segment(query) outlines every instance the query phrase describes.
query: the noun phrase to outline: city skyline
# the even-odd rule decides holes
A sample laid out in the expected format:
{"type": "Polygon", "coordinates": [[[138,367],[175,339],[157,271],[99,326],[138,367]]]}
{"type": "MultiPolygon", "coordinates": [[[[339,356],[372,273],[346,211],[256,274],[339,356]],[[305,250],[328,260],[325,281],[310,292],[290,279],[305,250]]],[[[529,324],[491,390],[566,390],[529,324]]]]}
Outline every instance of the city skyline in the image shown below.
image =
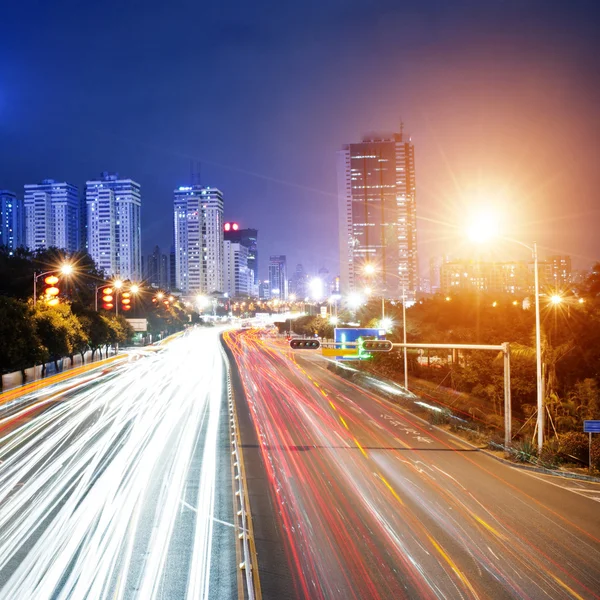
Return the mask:
{"type": "Polygon", "coordinates": [[[145,8],[146,26],[122,37],[119,23],[137,20],[135,6],[73,8],[59,1],[23,30],[18,24],[28,16],[27,3],[10,6],[3,16],[4,24],[0,124],[5,143],[0,151],[0,187],[19,193],[23,184],[50,176],[81,185],[102,168],[129,174],[144,188],[144,255],[155,245],[170,247],[171,191],[178,181],[187,181],[190,161],[201,162],[201,184],[218,186],[230,200],[224,218],[246,222],[264,232],[263,255],[285,253],[291,263],[338,272],[338,250],[330,232],[337,222],[335,152],[341,145],[371,131],[396,131],[402,119],[411,126],[418,168],[421,270],[426,269],[428,257],[443,253],[448,230],[436,222],[456,223],[472,193],[483,199],[503,193],[513,236],[535,241],[551,253],[570,253],[581,267],[590,265],[600,253],[599,243],[588,225],[595,213],[595,192],[600,185],[593,158],[598,125],[593,117],[598,96],[597,69],[600,43],[593,26],[596,7],[586,2],[571,6],[536,0],[530,2],[486,3],[474,10],[465,2],[443,10],[431,0],[409,10],[399,3],[377,0],[361,11],[355,0],[343,4],[310,2],[287,13],[262,0],[255,11],[239,4],[234,11],[219,7],[209,14],[195,5],[160,16],[151,1],[145,8]],[[199,45],[180,38],[183,19],[203,21],[206,30],[199,45]],[[577,161],[563,148],[580,148],[577,161]],[[205,94],[206,84],[220,90],[219,94],[205,94]],[[98,40],[113,39],[110,51],[98,40]],[[200,60],[214,54],[224,61],[200,60]],[[160,26],[160,40],[149,34],[160,26]],[[75,17],[79,21],[75,32],[69,26],[75,17]],[[363,44],[352,44],[359,31],[363,44]],[[186,86],[187,94],[171,93],[186,86]],[[290,78],[290,64],[299,75],[290,78]]]}

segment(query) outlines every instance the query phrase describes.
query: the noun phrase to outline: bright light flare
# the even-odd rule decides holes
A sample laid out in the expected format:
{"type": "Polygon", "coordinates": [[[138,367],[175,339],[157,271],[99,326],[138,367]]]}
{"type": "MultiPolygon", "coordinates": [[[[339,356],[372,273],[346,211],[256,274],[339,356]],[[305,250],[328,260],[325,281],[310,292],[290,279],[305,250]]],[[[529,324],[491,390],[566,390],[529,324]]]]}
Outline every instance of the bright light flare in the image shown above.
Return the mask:
{"type": "Polygon", "coordinates": [[[333,325],[335,326],[339,324],[339,318],[336,316],[332,316],[329,321],[331,325],[333,325]]]}
{"type": "Polygon", "coordinates": [[[500,230],[499,226],[500,220],[499,215],[495,212],[491,210],[480,210],[469,217],[467,221],[466,228],[467,237],[473,242],[478,244],[487,242],[492,240],[500,235],[500,230]]]}
{"type": "Polygon", "coordinates": [[[363,271],[365,275],[371,275],[375,274],[376,270],[376,268],[373,264],[369,263],[365,265],[364,264],[363,271]]]}
{"type": "Polygon", "coordinates": [[[63,275],[68,275],[72,274],[74,269],[72,265],[68,263],[66,263],[61,266],[60,271],[63,275]]]}
{"type": "Polygon", "coordinates": [[[359,307],[363,304],[363,297],[357,293],[353,293],[348,296],[347,301],[348,305],[352,308],[355,309],[359,307]]]}
{"type": "Polygon", "coordinates": [[[557,305],[561,303],[562,303],[563,299],[560,295],[556,294],[555,294],[550,297],[550,301],[552,305],[557,305]]]}
{"type": "Polygon", "coordinates": [[[310,281],[309,285],[313,299],[318,300],[323,297],[323,279],[316,277],[310,281]]]}
{"type": "Polygon", "coordinates": [[[392,319],[388,318],[382,318],[380,322],[380,328],[385,330],[388,331],[392,329],[393,325],[393,323],[392,319]]]}
{"type": "Polygon", "coordinates": [[[118,279],[113,282],[113,286],[117,289],[121,289],[123,286],[123,281],[119,279],[118,279]]]}
{"type": "Polygon", "coordinates": [[[196,302],[200,308],[205,308],[209,303],[209,299],[205,296],[201,295],[197,295],[196,298],[196,302]]]}

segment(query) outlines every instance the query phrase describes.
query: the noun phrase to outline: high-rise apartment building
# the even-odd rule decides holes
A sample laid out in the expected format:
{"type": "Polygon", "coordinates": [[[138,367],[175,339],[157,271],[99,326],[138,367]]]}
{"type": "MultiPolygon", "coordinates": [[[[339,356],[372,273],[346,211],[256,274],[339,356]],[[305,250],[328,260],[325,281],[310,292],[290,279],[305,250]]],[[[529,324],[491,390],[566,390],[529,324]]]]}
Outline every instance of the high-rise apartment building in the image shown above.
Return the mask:
{"type": "Polygon", "coordinates": [[[175,257],[175,282],[178,289],[185,293],[211,293],[224,291],[223,265],[223,215],[224,205],[222,192],[216,188],[195,185],[178,187],[174,192],[174,235],[175,257]]]}
{"type": "Polygon", "coordinates": [[[18,198],[15,193],[7,190],[0,190],[0,246],[4,246],[13,251],[20,247],[25,245],[25,226],[24,203],[22,199],[18,198]]]}
{"type": "Polygon", "coordinates": [[[25,185],[24,205],[25,209],[25,245],[32,250],[39,250],[51,247],[61,248],[69,252],[75,252],[81,249],[83,242],[81,212],[81,204],[76,186],[66,182],[58,182],[52,179],[47,179],[38,184],[29,184],[25,185]]]}
{"type": "Polygon", "coordinates": [[[140,280],[142,276],[141,261],[141,194],[140,185],[131,179],[120,179],[117,173],[102,172],[100,179],[86,181],[87,229],[87,249],[99,268],[103,269],[107,276],[116,276],[134,281],[140,280]]]}
{"type": "Polygon", "coordinates": [[[225,285],[224,290],[231,298],[240,297],[246,297],[252,294],[253,280],[252,272],[248,266],[249,249],[245,245],[227,240],[224,240],[223,246],[224,260],[224,275],[225,285]]]}
{"type": "Polygon", "coordinates": [[[248,248],[248,268],[253,271],[253,281],[254,285],[258,285],[258,257],[257,242],[258,232],[256,229],[248,228],[240,229],[237,223],[225,223],[224,230],[224,240],[242,244],[248,248]]]}
{"type": "Polygon", "coordinates": [[[270,257],[268,269],[270,289],[270,297],[282,300],[286,300],[288,296],[288,283],[286,261],[286,255],[272,255],[270,257]]]}
{"type": "Polygon", "coordinates": [[[400,297],[404,288],[409,299],[414,299],[419,284],[417,254],[416,197],[414,146],[409,136],[403,132],[395,134],[363,137],[362,142],[346,145],[338,154],[338,202],[341,285],[343,294],[367,285],[380,288],[380,292],[390,298],[400,297]],[[376,271],[369,278],[365,277],[364,268],[371,264],[376,271]]]}

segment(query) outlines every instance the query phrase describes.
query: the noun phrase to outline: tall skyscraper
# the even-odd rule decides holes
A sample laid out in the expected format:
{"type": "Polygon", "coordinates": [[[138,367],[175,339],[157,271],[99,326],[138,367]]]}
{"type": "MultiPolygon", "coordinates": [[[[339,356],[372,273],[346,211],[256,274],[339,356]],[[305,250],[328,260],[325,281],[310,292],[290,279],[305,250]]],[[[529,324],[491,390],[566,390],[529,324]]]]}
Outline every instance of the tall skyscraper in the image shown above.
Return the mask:
{"type": "Polygon", "coordinates": [[[116,276],[134,281],[140,280],[142,276],[141,261],[141,196],[140,185],[131,179],[120,179],[117,173],[103,172],[98,180],[86,181],[87,229],[87,249],[99,268],[103,269],[107,276],[116,276]]]}
{"type": "Polygon", "coordinates": [[[174,192],[174,235],[175,257],[175,282],[178,289],[185,293],[211,293],[224,291],[223,265],[223,216],[224,204],[222,192],[216,188],[195,185],[178,187],[174,192]]]}
{"type": "Polygon", "coordinates": [[[38,250],[50,247],[57,247],[72,253],[82,248],[81,213],[81,204],[79,199],[77,187],[67,182],[57,182],[52,179],[47,179],[38,184],[28,184],[24,186],[25,190],[24,204],[25,208],[25,226],[26,246],[33,250],[38,250]]]}
{"type": "Polygon", "coordinates": [[[168,260],[167,255],[161,253],[159,246],[155,246],[152,254],[147,256],[145,262],[144,279],[148,285],[165,290],[169,288],[169,283],[168,260]]]}
{"type": "Polygon", "coordinates": [[[391,298],[398,298],[405,288],[408,298],[414,300],[419,283],[418,276],[416,219],[416,197],[414,147],[409,136],[402,131],[396,134],[363,137],[362,142],[346,145],[338,154],[338,203],[341,285],[343,294],[363,287],[376,285],[381,293],[391,298]],[[372,265],[376,270],[370,280],[364,274],[365,265],[372,265]]]}
{"type": "Polygon", "coordinates": [[[19,247],[25,245],[25,226],[24,203],[22,199],[17,198],[16,194],[7,190],[0,190],[0,246],[4,246],[13,251],[19,247]]]}
{"type": "Polygon", "coordinates": [[[253,283],[258,286],[258,255],[257,244],[258,230],[249,228],[240,229],[237,223],[225,223],[224,228],[224,240],[243,244],[248,250],[248,268],[253,271],[253,283]]]}
{"type": "Polygon", "coordinates": [[[246,297],[252,294],[253,279],[248,264],[249,249],[244,244],[224,240],[224,273],[225,287],[224,291],[228,293],[230,297],[246,297]]]}
{"type": "Polygon", "coordinates": [[[288,296],[288,285],[286,261],[286,255],[272,255],[270,257],[268,270],[270,287],[270,294],[271,298],[277,298],[282,300],[286,300],[288,296]]]}

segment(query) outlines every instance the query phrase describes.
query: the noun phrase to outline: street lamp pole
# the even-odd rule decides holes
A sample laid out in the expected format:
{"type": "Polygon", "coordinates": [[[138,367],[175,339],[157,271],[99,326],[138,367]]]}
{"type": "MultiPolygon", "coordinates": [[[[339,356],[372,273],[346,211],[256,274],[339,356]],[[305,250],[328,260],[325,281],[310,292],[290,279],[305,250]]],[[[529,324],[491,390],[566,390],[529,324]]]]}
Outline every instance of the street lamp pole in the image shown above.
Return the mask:
{"type": "Polygon", "coordinates": [[[538,272],[538,260],[537,243],[535,241],[533,247],[534,269],[535,307],[536,337],[536,365],[537,387],[537,432],[538,452],[542,451],[544,436],[544,396],[542,372],[541,328],[540,321],[539,275],[538,272]]]}
{"type": "Polygon", "coordinates": [[[45,272],[37,273],[34,270],[33,281],[33,305],[35,306],[37,302],[37,282],[38,278],[45,276],[43,275],[48,275],[52,273],[56,273],[62,269],[54,269],[45,272]]]}

